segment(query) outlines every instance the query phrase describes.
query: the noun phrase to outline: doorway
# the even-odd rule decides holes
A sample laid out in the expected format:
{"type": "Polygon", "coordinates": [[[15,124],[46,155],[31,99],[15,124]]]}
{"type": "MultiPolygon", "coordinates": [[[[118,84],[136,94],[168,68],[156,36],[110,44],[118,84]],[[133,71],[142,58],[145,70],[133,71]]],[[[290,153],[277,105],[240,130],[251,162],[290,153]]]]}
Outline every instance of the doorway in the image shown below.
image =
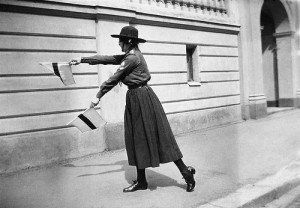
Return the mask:
{"type": "Polygon", "coordinates": [[[291,52],[291,40],[292,36],[288,16],[284,7],[280,0],[265,0],[262,7],[260,19],[262,48],[263,66],[264,93],[267,99],[267,108],[269,114],[275,111],[287,109],[294,106],[293,99],[292,59],[291,52]]]}

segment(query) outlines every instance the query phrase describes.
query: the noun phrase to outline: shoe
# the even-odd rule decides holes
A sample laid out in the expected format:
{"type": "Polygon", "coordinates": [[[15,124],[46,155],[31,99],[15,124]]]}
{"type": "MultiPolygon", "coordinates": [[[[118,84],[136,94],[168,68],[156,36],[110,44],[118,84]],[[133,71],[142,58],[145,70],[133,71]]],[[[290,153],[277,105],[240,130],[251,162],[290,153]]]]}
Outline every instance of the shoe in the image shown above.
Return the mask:
{"type": "Polygon", "coordinates": [[[194,179],[194,175],[196,171],[195,170],[193,167],[189,166],[188,166],[186,171],[182,172],[183,178],[184,178],[186,183],[187,183],[187,187],[186,190],[187,192],[191,192],[195,190],[194,189],[196,183],[194,179]]]}
{"type": "Polygon", "coordinates": [[[148,188],[148,184],[147,182],[143,182],[133,181],[133,184],[128,187],[123,189],[123,192],[133,192],[139,190],[146,190],[148,188]]]}

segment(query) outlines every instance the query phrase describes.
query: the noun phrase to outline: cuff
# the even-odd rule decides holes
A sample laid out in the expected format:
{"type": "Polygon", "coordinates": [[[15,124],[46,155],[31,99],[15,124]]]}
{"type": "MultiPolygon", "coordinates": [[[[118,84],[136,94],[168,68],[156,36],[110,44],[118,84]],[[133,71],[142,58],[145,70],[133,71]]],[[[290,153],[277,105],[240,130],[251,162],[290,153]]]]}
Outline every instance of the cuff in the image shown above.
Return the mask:
{"type": "Polygon", "coordinates": [[[80,62],[83,63],[89,63],[89,59],[86,57],[81,57],[80,62]]]}
{"type": "Polygon", "coordinates": [[[91,102],[95,104],[98,104],[100,100],[100,98],[95,97],[91,102]]]}

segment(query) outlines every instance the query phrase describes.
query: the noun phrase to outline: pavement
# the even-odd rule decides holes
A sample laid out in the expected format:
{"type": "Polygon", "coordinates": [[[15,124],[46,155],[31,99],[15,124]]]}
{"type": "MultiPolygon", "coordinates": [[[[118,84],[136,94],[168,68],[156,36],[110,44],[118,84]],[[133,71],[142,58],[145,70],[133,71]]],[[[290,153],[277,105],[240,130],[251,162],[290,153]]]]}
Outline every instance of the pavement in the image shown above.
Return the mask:
{"type": "Polygon", "coordinates": [[[159,168],[147,168],[146,173],[149,186],[147,190],[130,193],[123,193],[122,189],[130,185],[135,178],[135,167],[128,166],[126,152],[122,150],[101,153],[71,161],[67,161],[53,166],[26,170],[10,175],[0,175],[0,208],[121,208],[125,207],[136,208],[179,208],[183,207],[194,208],[238,208],[262,207],[281,197],[299,185],[300,173],[300,109],[295,109],[275,113],[258,120],[251,120],[176,136],[177,141],[184,156],[183,161],[188,165],[195,167],[196,171],[195,177],[196,185],[194,192],[189,193],[185,191],[186,184],[174,163],[161,164],[159,168]]]}

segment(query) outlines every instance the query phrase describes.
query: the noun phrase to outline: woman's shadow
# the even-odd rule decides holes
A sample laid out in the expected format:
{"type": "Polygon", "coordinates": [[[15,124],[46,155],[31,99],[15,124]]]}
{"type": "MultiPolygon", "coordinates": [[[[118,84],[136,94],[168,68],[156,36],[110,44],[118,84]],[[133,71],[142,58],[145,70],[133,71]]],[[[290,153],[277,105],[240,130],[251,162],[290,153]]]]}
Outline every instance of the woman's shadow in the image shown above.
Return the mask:
{"type": "MultiPolygon", "coordinates": [[[[90,167],[94,166],[103,167],[116,166],[121,166],[121,168],[116,170],[111,170],[94,174],[85,174],[77,176],[78,177],[83,177],[94,176],[112,173],[120,172],[124,172],[125,180],[130,184],[132,184],[133,180],[136,180],[136,168],[132,166],[129,166],[127,161],[126,160],[122,160],[111,164],[105,164],[85,165],[79,166],[72,164],[67,164],[62,166],[65,167],[90,167]]],[[[174,179],[162,174],[156,172],[147,168],[146,171],[146,175],[149,186],[147,187],[151,190],[155,190],[158,187],[163,187],[176,186],[185,189],[185,184],[181,184],[179,183],[175,180],[174,179]]],[[[180,174],[179,172],[179,176],[180,178],[180,174]]]]}

